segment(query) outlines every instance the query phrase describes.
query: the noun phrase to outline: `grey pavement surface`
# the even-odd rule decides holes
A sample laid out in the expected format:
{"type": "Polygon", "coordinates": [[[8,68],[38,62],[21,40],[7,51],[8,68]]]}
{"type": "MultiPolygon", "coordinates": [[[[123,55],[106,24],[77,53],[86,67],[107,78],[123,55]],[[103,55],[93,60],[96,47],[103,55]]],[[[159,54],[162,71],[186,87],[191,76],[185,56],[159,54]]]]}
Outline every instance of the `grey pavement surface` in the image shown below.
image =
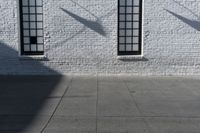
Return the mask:
{"type": "Polygon", "coordinates": [[[0,133],[200,133],[200,78],[196,77],[142,77],[120,76],[0,76],[0,133]]]}

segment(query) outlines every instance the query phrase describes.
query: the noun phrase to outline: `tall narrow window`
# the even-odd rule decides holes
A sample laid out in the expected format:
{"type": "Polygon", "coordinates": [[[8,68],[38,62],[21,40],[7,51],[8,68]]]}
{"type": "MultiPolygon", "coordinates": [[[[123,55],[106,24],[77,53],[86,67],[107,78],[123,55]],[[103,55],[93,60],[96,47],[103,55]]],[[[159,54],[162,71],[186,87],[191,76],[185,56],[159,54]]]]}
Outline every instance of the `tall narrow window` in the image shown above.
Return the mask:
{"type": "Polygon", "coordinates": [[[42,0],[19,0],[20,12],[20,18],[21,36],[21,54],[24,55],[43,55],[44,53],[44,49],[43,30],[43,5],[42,0]]]}
{"type": "Polygon", "coordinates": [[[142,5],[142,0],[118,0],[118,55],[141,55],[142,47],[142,5]]]}

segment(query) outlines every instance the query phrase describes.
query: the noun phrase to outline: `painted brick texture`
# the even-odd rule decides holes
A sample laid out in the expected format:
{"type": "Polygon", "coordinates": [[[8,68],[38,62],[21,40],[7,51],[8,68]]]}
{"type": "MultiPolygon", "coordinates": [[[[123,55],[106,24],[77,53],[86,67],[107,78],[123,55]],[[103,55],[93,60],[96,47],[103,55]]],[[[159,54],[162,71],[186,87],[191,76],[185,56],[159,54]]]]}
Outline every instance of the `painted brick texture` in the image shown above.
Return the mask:
{"type": "Polygon", "coordinates": [[[18,27],[17,0],[0,0],[0,50],[0,74],[52,74],[56,73],[66,74],[70,73],[87,74],[121,74],[144,75],[200,75],[200,29],[200,0],[144,0],[144,19],[143,30],[144,42],[143,47],[144,59],[136,59],[118,60],[117,55],[117,0],[43,0],[44,4],[44,27],[45,49],[45,56],[48,58],[44,60],[35,60],[31,59],[25,60],[18,57],[18,27]],[[67,13],[68,12],[75,14],[79,18],[75,19],[67,13]]]}

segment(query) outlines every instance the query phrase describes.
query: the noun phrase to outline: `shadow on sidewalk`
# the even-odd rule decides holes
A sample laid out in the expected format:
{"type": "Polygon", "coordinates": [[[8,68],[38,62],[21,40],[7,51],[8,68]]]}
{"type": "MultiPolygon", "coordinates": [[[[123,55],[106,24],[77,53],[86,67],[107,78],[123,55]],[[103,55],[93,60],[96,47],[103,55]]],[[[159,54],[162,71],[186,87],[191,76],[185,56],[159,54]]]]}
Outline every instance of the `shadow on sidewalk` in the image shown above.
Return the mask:
{"type": "Polygon", "coordinates": [[[47,124],[49,120],[49,116],[54,112],[57,105],[61,96],[66,88],[63,88],[63,90],[56,90],[56,88],[60,83],[63,76],[57,72],[43,65],[40,61],[34,60],[18,60],[18,52],[11,48],[7,45],[0,41],[0,60],[2,61],[0,67],[0,72],[7,71],[11,71],[10,75],[4,75],[0,76],[0,133],[5,133],[9,132],[16,133],[21,133],[25,131],[32,131],[32,128],[34,128],[34,132],[40,132],[44,129],[47,124]],[[21,76],[12,76],[12,70],[22,71],[26,73],[31,71],[39,75],[41,71],[54,75],[50,76],[25,76],[27,75],[21,76]],[[39,118],[39,122],[35,122],[36,118],[39,118]]]}

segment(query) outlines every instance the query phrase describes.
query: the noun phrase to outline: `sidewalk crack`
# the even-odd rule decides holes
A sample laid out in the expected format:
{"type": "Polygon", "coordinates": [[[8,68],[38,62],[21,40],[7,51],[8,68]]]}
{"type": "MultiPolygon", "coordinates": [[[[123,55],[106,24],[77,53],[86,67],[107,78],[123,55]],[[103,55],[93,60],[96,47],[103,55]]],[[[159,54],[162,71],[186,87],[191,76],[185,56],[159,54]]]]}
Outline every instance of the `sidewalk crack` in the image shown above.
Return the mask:
{"type": "Polygon", "coordinates": [[[43,133],[44,131],[48,126],[56,112],[61,103],[67,92],[72,84],[73,77],[72,77],[69,83],[69,84],[65,90],[59,101],[54,110],[52,114],[48,120],[47,122],[42,129],[40,133],[43,133]]]}

